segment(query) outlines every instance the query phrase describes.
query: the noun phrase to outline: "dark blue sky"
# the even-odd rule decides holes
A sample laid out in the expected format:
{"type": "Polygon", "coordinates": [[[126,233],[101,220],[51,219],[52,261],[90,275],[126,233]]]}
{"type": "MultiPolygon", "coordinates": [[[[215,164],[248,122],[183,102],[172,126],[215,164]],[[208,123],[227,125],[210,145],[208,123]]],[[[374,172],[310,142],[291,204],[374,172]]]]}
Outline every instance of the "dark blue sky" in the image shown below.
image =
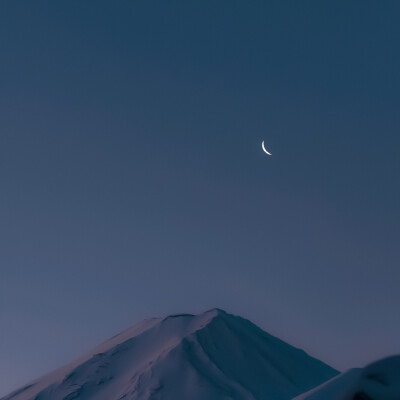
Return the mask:
{"type": "Polygon", "coordinates": [[[98,342],[143,318],[179,312],[199,312],[215,306],[251,319],[267,330],[340,369],[358,366],[384,355],[400,352],[400,287],[400,167],[399,158],[400,136],[400,4],[396,1],[142,1],[34,1],[4,0],[0,6],[0,293],[0,395],[80,355],[98,342]],[[267,158],[260,146],[263,139],[273,156],[267,158]]]}

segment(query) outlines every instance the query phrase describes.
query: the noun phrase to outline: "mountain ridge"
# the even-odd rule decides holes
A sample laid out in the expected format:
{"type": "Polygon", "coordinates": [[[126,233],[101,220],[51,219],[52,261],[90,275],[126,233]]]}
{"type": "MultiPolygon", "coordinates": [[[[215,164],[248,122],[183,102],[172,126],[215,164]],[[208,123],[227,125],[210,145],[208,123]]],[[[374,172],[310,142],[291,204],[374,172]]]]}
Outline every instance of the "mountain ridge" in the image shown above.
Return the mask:
{"type": "Polygon", "coordinates": [[[373,362],[362,368],[353,368],[335,377],[311,390],[300,395],[292,400],[347,400],[351,399],[358,400],[370,400],[374,399],[385,400],[400,400],[400,355],[396,354],[373,362]]]}

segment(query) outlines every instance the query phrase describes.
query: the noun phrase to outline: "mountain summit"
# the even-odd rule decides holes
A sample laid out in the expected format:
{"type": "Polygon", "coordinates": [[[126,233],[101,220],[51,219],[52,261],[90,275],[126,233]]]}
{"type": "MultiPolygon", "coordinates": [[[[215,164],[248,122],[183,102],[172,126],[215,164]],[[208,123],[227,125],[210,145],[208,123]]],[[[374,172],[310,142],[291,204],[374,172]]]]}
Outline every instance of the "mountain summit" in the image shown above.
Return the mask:
{"type": "Polygon", "coordinates": [[[306,391],[335,376],[337,372],[329,366],[267,333],[249,321],[218,309],[214,309],[198,315],[182,314],[146,320],[124,331],[98,346],[89,353],[76,361],[49,374],[6,396],[2,400],[204,400],[269,400],[286,400],[306,391]]]}

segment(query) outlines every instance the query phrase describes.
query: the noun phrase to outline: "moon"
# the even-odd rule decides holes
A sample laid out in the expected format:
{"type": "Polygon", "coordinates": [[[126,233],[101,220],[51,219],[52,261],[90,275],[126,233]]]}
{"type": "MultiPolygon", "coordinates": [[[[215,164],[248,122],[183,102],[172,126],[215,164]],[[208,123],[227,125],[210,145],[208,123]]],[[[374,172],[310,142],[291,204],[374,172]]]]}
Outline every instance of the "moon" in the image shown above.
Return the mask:
{"type": "Polygon", "coordinates": [[[262,143],[262,148],[263,150],[266,154],[271,156],[272,154],[267,151],[264,145],[264,140],[262,143]]]}

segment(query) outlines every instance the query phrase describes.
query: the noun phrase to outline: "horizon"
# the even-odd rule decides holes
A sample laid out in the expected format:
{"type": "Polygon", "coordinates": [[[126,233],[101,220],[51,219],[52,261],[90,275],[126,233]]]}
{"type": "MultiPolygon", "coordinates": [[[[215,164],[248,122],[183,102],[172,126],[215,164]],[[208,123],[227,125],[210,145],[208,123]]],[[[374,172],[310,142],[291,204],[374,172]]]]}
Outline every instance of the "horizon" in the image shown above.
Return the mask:
{"type": "Polygon", "coordinates": [[[264,330],[341,371],[400,352],[400,319],[396,319],[400,279],[398,241],[400,234],[400,134],[399,26],[400,3],[364,1],[301,4],[295,1],[218,2],[140,1],[35,2],[25,0],[0,3],[1,106],[0,129],[0,237],[2,245],[0,256],[0,392],[1,396],[70,361],[106,338],[147,317],[181,312],[196,313],[216,306],[247,319],[264,330]]]}
{"type": "Polygon", "coordinates": [[[247,317],[233,313],[217,307],[214,307],[194,314],[190,313],[178,313],[149,317],[136,322],[118,332],[115,332],[108,337],[90,345],[90,347],[83,349],[81,353],[77,354],[71,358],[65,360],[63,364],[55,366],[50,370],[45,371],[41,374],[33,377],[22,385],[13,388],[5,393],[0,393],[0,396],[5,396],[33,382],[41,379],[49,374],[54,372],[60,368],[63,368],[78,361],[80,359],[90,354],[100,346],[106,344],[112,339],[146,321],[155,320],[163,321],[170,317],[183,317],[185,316],[194,317],[206,314],[213,311],[217,311],[230,316],[248,321],[269,335],[282,341],[288,345],[297,349],[303,350],[308,356],[315,358],[334,370],[339,373],[345,372],[355,368],[362,368],[374,361],[378,361],[377,359],[371,360],[365,365],[354,366],[345,370],[341,370],[331,365],[324,360],[306,350],[302,347],[289,342],[274,334],[266,330],[261,326],[247,317]]]}

